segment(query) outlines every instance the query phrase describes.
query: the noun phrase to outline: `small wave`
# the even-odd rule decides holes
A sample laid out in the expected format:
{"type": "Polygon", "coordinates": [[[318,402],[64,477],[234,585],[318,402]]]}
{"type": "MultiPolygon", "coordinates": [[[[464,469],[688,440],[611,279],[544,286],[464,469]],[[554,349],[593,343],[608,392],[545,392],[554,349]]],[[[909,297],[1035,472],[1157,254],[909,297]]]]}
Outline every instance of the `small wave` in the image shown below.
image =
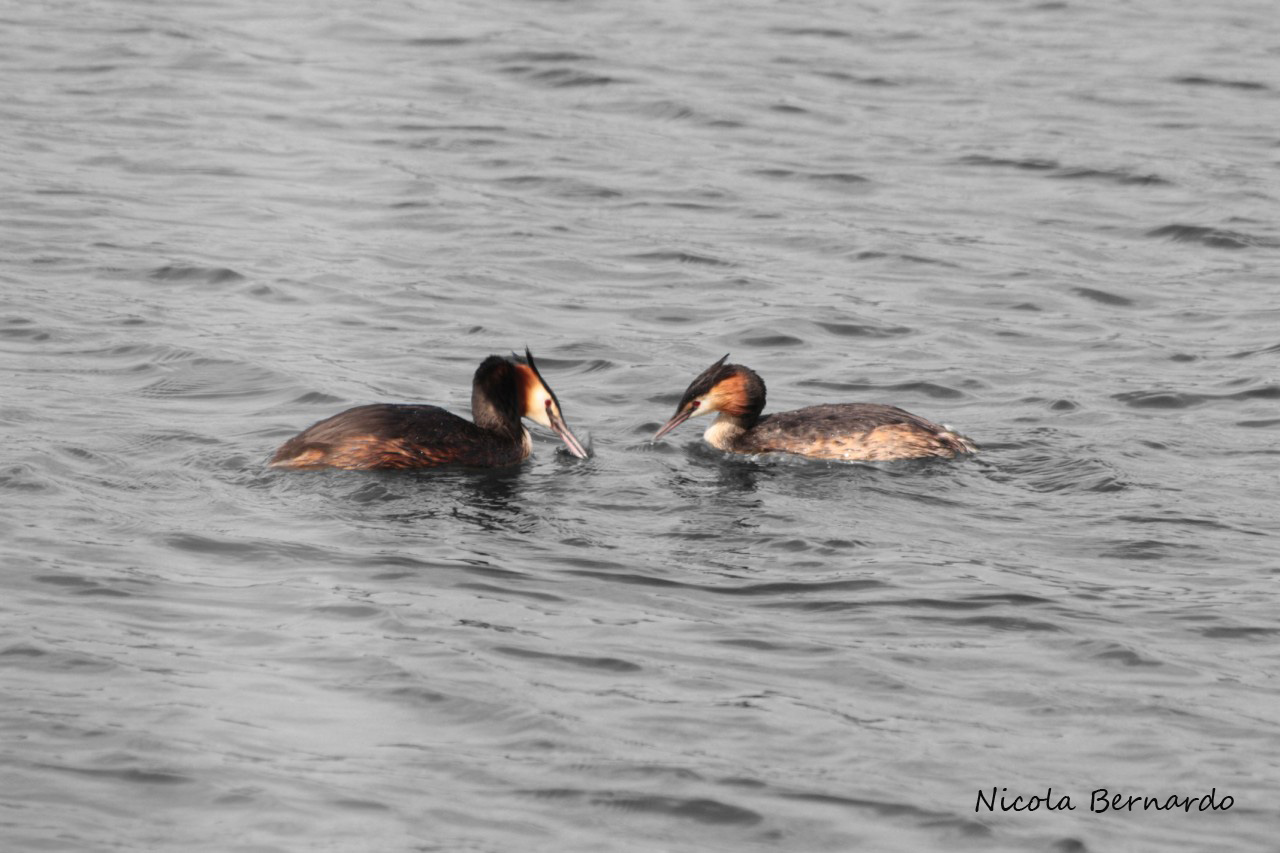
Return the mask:
{"type": "Polygon", "coordinates": [[[1181,544],[1155,539],[1116,540],[1110,548],[1099,553],[1100,557],[1122,560],[1166,560],[1186,550],[1202,550],[1197,545],[1181,544]]]}
{"type": "Polygon", "coordinates": [[[871,179],[855,173],[845,172],[810,172],[779,168],[754,170],[752,174],[762,177],[779,180],[796,180],[839,188],[845,188],[871,184],[871,179]]]}
{"type": "Polygon", "coordinates": [[[418,37],[405,40],[405,44],[416,47],[454,47],[467,45],[473,43],[475,39],[460,37],[418,37]]]}
{"type": "Polygon", "coordinates": [[[104,657],[84,653],[49,650],[30,643],[17,643],[0,650],[0,669],[7,668],[28,669],[46,673],[68,672],[72,673],[105,672],[119,668],[117,663],[104,657]]]}
{"type": "Polygon", "coordinates": [[[1169,185],[1173,182],[1151,173],[1145,174],[1135,173],[1122,169],[1062,168],[1054,172],[1050,177],[1066,180],[1098,180],[1123,185],[1169,185]]]}
{"type": "Polygon", "coordinates": [[[0,338],[8,340],[28,342],[42,342],[51,339],[50,333],[36,325],[35,321],[25,317],[10,317],[0,321],[0,338]]]}
{"type": "Polygon", "coordinates": [[[1251,535],[1266,535],[1259,531],[1240,526],[1224,523],[1215,519],[1207,518],[1200,518],[1179,514],[1170,513],[1165,515],[1146,515],[1128,514],[1116,516],[1118,520],[1140,524],[1169,524],[1179,528],[1194,527],[1207,528],[1251,535]]]}
{"type": "Polygon", "coordinates": [[[697,588],[719,595],[753,597],[786,596],[801,594],[839,592],[884,588],[888,585],[880,581],[865,579],[807,582],[778,582],[730,586],[697,585],[697,588]]]}
{"type": "Polygon", "coordinates": [[[512,646],[494,646],[493,651],[511,656],[564,664],[579,668],[607,671],[617,673],[641,671],[642,667],[632,662],[612,657],[571,655],[543,652],[512,646]]]}
{"type": "Polygon", "coordinates": [[[276,394],[287,382],[273,370],[251,364],[218,359],[196,358],[182,365],[168,375],[143,387],[137,392],[139,396],[153,398],[220,399],[249,397],[276,394]]]}
{"type": "Polygon", "coordinates": [[[987,595],[967,596],[950,599],[922,598],[887,598],[864,600],[850,600],[802,601],[790,600],[768,603],[761,606],[768,608],[796,609],[808,612],[825,612],[862,609],[895,608],[954,611],[980,610],[1005,605],[1038,606],[1050,603],[1048,599],[1022,594],[987,595]]]}
{"type": "Polygon", "coordinates": [[[109,586],[88,578],[72,575],[41,575],[33,578],[35,581],[68,589],[71,595],[96,597],[117,598],[133,598],[137,594],[114,586],[109,586]]]}
{"type": "Polygon", "coordinates": [[[1280,634],[1280,628],[1257,626],[1217,626],[1200,629],[1201,636],[1212,639],[1269,639],[1280,634]]]}
{"type": "Polygon", "coordinates": [[[621,763],[613,761],[607,761],[602,763],[586,762],[578,765],[581,769],[594,775],[602,775],[614,779],[630,779],[689,782],[694,781],[704,781],[705,777],[700,773],[686,766],[652,763],[621,763]]]}
{"type": "Polygon", "coordinates": [[[865,250],[854,254],[853,258],[859,261],[865,261],[886,260],[897,261],[956,269],[961,269],[960,265],[952,262],[930,257],[910,254],[894,253],[872,250],[865,250]]]}
{"type": "Polygon", "coordinates": [[[836,40],[854,40],[854,34],[850,31],[836,28],[816,27],[802,27],[788,28],[776,27],[771,30],[782,35],[806,37],[813,37],[836,40]]]}
{"type": "Polygon", "coordinates": [[[1089,658],[1109,663],[1114,663],[1129,667],[1154,667],[1165,666],[1162,662],[1149,658],[1126,646],[1113,642],[1085,641],[1077,645],[1089,658]]]}
{"type": "Polygon", "coordinates": [[[377,691],[399,703],[412,707],[417,706],[434,706],[457,701],[457,697],[421,686],[401,686],[377,691]]]}
{"type": "Polygon", "coordinates": [[[342,398],[322,392],[316,391],[310,391],[299,396],[290,401],[290,405],[337,405],[345,402],[342,398]]]}
{"type": "MultiPolygon", "coordinates": [[[[211,448],[223,446],[222,439],[178,429],[166,430],[161,429],[122,433],[118,435],[112,446],[113,451],[126,456],[141,456],[152,458],[161,453],[172,452],[184,454],[195,448],[211,448]]],[[[61,446],[59,449],[69,454],[84,453],[83,449],[72,446],[61,446]]]]}
{"type": "MultiPolygon", "coordinates": [[[[456,589],[469,589],[486,593],[493,593],[503,596],[514,596],[542,602],[563,602],[567,600],[563,597],[549,592],[540,592],[518,588],[512,585],[501,585],[473,582],[464,582],[456,585],[456,589]]],[[[497,626],[487,623],[480,623],[469,620],[460,620],[459,624],[491,630],[504,631],[511,631],[516,629],[503,626],[497,626]]]]}
{"type": "Polygon", "coordinates": [[[152,281],[210,284],[224,284],[230,282],[240,282],[245,280],[245,276],[230,268],[181,265],[174,264],[156,268],[147,275],[152,281]]]}
{"type": "Polygon", "coordinates": [[[681,121],[685,120],[708,121],[707,117],[699,115],[698,111],[686,104],[677,101],[664,99],[638,103],[629,100],[623,105],[618,105],[619,111],[655,119],[681,121]]]}
{"type": "Polygon", "coordinates": [[[1002,158],[983,155],[968,155],[957,159],[957,163],[963,165],[969,165],[999,167],[1006,167],[1030,171],[1048,171],[1060,168],[1059,162],[1053,160],[1034,158],[1002,158]]]}
{"type": "Polygon", "coordinates": [[[561,800],[575,800],[591,806],[617,809],[632,812],[650,813],[691,820],[700,823],[714,825],[741,825],[748,826],[760,823],[764,818],[757,812],[709,798],[690,798],[671,796],[649,795],[611,791],[594,791],[574,789],[539,789],[524,792],[539,798],[551,798],[561,800]]]}
{"type": "Polygon", "coordinates": [[[328,805],[336,808],[359,812],[392,812],[392,806],[385,803],[370,800],[346,798],[328,800],[328,805]]]}
{"type": "Polygon", "coordinates": [[[174,533],[157,538],[165,545],[180,551],[211,556],[220,556],[238,559],[254,559],[275,564],[285,561],[292,561],[305,564],[317,564],[338,559],[342,556],[333,550],[301,543],[267,540],[237,540],[229,538],[217,538],[194,533],[174,533]]]}
{"type": "Polygon", "coordinates": [[[1207,395],[1160,391],[1134,391],[1113,395],[1112,398],[1135,408],[1177,409],[1192,407],[1203,403],[1211,398],[1207,395]]]}
{"type": "Polygon", "coordinates": [[[1132,299],[1105,291],[1084,287],[1076,287],[1071,290],[1081,297],[1106,305],[1126,307],[1135,305],[1132,299]]]}
{"type": "Polygon", "coordinates": [[[594,61],[596,57],[592,55],[568,51],[541,51],[528,50],[508,53],[498,57],[500,61],[515,63],[560,63],[594,61]]]}
{"type": "Polygon", "coordinates": [[[1146,232],[1145,237],[1163,238],[1180,243],[1198,243],[1212,248],[1235,249],[1242,249],[1260,245],[1260,241],[1256,238],[1240,232],[1209,227],[1178,224],[1170,224],[1146,232]]]}
{"type": "Polygon", "coordinates": [[[243,292],[255,299],[274,304],[294,304],[304,301],[298,297],[286,291],[283,287],[264,284],[256,284],[246,287],[243,292]]]}
{"type": "Polygon", "coordinates": [[[825,322],[819,322],[815,324],[834,335],[845,337],[887,338],[905,336],[913,333],[914,329],[904,326],[888,326],[853,323],[825,322]]]}
{"type": "Polygon", "coordinates": [[[825,78],[864,86],[881,87],[894,87],[903,85],[897,81],[882,76],[861,76],[842,71],[817,71],[817,75],[825,78]]]}
{"type": "Polygon", "coordinates": [[[713,256],[684,251],[656,251],[629,255],[628,259],[648,262],[686,264],[720,267],[731,267],[736,265],[732,262],[713,256]]]}
{"type": "Polygon", "coordinates": [[[1259,387],[1233,393],[1217,394],[1182,392],[1162,390],[1143,390],[1113,394],[1112,398],[1134,408],[1177,409],[1191,408],[1215,401],[1228,401],[1261,399],[1272,400],[1280,399],[1280,385],[1265,385],[1259,387]]]}
{"type": "Polygon", "coordinates": [[[1055,431],[1050,438],[1035,436],[1025,441],[1006,446],[997,453],[997,445],[991,443],[986,446],[987,456],[978,456],[979,460],[985,460],[980,467],[989,480],[1040,493],[1067,492],[1114,492],[1130,488],[1129,480],[1109,462],[1097,457],[1075,453],[1065,449],[1073,440],[1055,431]]]}
{"type": "Polygon", "coordinates": [[[621,197],[622,193],[613,189],[577,179],[536,175],[517,175],[498,179],[494,183],[506,186],[522,188],[526,187],[543,190],[553,197],[570,199],[589,198],[605,199],[621,197]]]}
{"type": "Polygon", "coordinates": [[[37,582],[62,587],[78,587],[82,588],[97,587],[97,582],[89,578],[77,575],[35,575],[32,579],[37,582]]]}
{"type": "Polygon", "coordinates": [[[618,78],[571,69],[550,69],[531,74],[529,78],[556,88],[562,88],[609,85],[620,82],[618,78]]]}
{"type": "Polygon", "coordinates": [[[189,784],[195,781],[192,777],[178,773],[137,768],[95,768],[48,764],[39,765],[46,769],[83,776],[136,784],[161,785],[189,784]]]}
{"type": "Polygon", "coordinates": [[[1152,173],[1141,173],[1122,168],[1101,169],[1097,168],[1064,166],[1056,160],[1035,158],[1005,158],[982,155],[968,155],[955,161],[962,165],[1009,168],[1026,171],[1044,172],[1048,178],[1064,180],[1094,180],[1123,185],[1166,185],[1172,182],[1152,173]]]}
{"type": "Polygon", "coordinates": [[[794,336],[782,334],[767,334],[756,336],[752,336],[741,338],[741,343],[746,346],[766,348],[794,346],[800,346],[806,342],[802,339],[794,336]]]}
{"type": "Polygon", "coordinates": [[[1256,355],[1268,355],[1280,353],[1280,344],[1270,346],[1237,352],[1230,355],[1227,357],[1234,359],[1244,358],[1256,355]]]}
{"type": "Polygon", "coordinates": [[[936,399],[959,399],[966,396],[964,392],[950,387],[924,381],[889,384],[883,384],[860,382],[840,382],[825,380],[801,380],[795,384],[801,387],[811,387],[837,391],[873,391],[877,393],[912,392],[936,399]]]}
{"type": "Polygon", "coordinates": [[[822,793],[798,792],[780,792],[779,796],[783,798],[852,808],[870,811],[878,815],[889,817],[906,817],[915,818],[935,827],[945,826],[971,837],[984,837],[991,834],[991,829],[983,824],[963,818],[957,818],[945,813],[923,809],[909,802],[894,802],[851,797],[822,793]]]}
{"type": "Polygon", "coordinates": [[[48,492],[56,490],[56,486],[38,473],[34,467],[24,462],[0,468],[0,490],[24,493],[33,493],[48,492]]]}
{"type": "Polygon", "coordinates": [[[531,82],[555,88],[571,88],[609,85],[621,82],[618,78],[567,67],[541,68],[535,65],[517,64],[504,66],[501,70],[505,74],[520,77],[531,82]]]}
{"type": "Polygon", "coordinates": [[[272,550],[264,545],[208,537],[195,534],[173,534],[165,538],[165,544],[176,549],[201,554],[218,554],[269,558],[272,550]]]}
{"type": "Polygon", "coordinates": [[[311,613],[345,619],[361,620],[385,617],[387,612],[382,608],[370,605],[356,604],[334,604],[332,605],[321,605],[310,608],[311,613]]]}
{"type": "Polygon", "coordinates": [[[988,615],[959,618],[930,616],[911,615],[906,617],[917,621],[940,622],[955,626],[975,626],[1005,632],[1060,632],[1066,630],[1062,627],[1048,622],[1004,615],[988,615]]]}
{"type": "Polygon", "coordinates": [[[756,652],[790,654],[809,656],[820,653],[831,651],[830,647],[820,646],[802,643],[786,643],[750,638],[728,638],[715,640],[716,644],[737,648],[749,649],[756,652]]]}
{"type": "Polygon", "coordinates": [[[652,795],[614,795],[609,801],[610,805],[629,811],[648,812],[692,820],[703,824],[720,825],[754,825],[762,821],[763,817],[757,812],[709,798],[688,798],[652,795]]]}
{"type": "Polygon", "coordinates": [[[1250,91],[1265,91],[1270,90],[1270,86],[1261,82],[1241,80],[1229,80],[1198,75],[1188,75],[1174,78],[1173,82],[1183,85],[1202,87],[1214,87],[1250,91]]]}
{"type": "Polygon", "coordinates": [[[731,584],[703,584],[675,580],[668,578],[630,572],[605,572],[582,569],[569,571],[570,574],[616,583],[669,589],[678,588],[731,597],[762,598],[817,593],[843,592],[885,588],[889,585],[881,581],[870,579],[857,579],[807,582],[793,581],[735,585],[731,584]]]}

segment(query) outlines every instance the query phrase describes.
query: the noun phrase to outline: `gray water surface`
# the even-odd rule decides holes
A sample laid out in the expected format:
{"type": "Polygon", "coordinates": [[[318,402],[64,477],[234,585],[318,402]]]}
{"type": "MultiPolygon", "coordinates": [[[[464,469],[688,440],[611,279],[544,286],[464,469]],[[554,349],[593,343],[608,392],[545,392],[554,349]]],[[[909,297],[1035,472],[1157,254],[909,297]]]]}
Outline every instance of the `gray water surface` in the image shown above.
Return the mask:
{"type": "Polygon", "coordinates": [[[1269,2],[550,2],[208,3],[14,2],[0,11],[0,591],[0,839],[10,851],[804,851],[1273,849],[1280,787],[1277,431],[1280,427],[1280,30],[1269,2]],[[540,431],[532,460],[511,470],[294,474],[264,468],[275,446],[313,421],[366,401],[416,401],[466,413],[476,364],[527,344],[594,457],[576,461],[540,431]],[[699,421],[651,444],[689,380],[725,352],[764,375],[771,410],[852,400],[892,403],[970,434],[984,450],[969,460],[869,466],[727,457],[700,444],[699,421]],[[1090,791],[1233,798],[1230,810],[1090,812],[1090,791]],[[1074,810],[974,811],[978,793],[1070,796],[1074,810]]]}

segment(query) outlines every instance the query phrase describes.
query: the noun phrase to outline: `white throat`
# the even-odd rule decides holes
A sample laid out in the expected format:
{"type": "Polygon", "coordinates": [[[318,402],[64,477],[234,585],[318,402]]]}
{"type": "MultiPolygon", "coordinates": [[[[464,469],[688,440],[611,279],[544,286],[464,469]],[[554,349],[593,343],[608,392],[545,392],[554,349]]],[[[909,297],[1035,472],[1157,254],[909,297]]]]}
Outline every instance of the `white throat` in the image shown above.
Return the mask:
{"type": "Polygon", "coordinates": [[[726,450],[730,449],[732,443],[745,429],[738,420],[720,412],[718,417],[713,421],[704,433],[704,440],[717,449],[726,450]]]}

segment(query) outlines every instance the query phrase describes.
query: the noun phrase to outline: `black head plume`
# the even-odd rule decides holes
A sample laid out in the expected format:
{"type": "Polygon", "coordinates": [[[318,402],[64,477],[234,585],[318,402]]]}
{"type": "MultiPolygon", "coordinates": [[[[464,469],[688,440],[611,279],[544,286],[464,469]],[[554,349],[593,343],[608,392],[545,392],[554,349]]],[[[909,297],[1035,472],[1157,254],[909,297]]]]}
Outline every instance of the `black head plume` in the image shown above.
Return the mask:
{"type": "Polygon", "coordinates": [[[731,375],[734,371],[734,365],[725,365],[730,354],[726,353],[724,356],[696,377],[690,384],[683,395],[676,409],[681,409],[691,401],[708,393],[715,384],[726,376],[731,375]]]}
{"type": "Polygon", "coordinates": [[[527,345],[523,359],[513,351],[512,356],[517,362],[526,364],[532,370],[534,374],[555,403],[558,408],[560,405],[558,398],[553,390],[542,376],[527,345]]]}

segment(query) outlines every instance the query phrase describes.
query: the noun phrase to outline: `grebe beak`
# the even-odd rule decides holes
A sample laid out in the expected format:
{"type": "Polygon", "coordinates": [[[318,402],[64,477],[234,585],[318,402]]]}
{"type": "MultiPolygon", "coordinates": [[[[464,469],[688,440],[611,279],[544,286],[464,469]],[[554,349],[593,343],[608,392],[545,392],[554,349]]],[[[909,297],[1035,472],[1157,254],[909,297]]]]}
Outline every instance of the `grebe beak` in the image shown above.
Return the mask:
{"type": "Polygon", "coordinates": [[[579,458],[588,458],[589,454],[578,439],[574,435],[558,412],[553,407],[549,407],[547,412],[551,428],[563,441],[571,454],[579,458]]]}
{"type": "Polygon", "coordinates": [[[589,453],[568,427],[560,413],[559,404],[554,394],[542,378],[531,353],[526,346],[524,364],[520,365],[520,357],[513,352],[515,363],[526,372],[525,399],[526,408],[524,416],[554,431],[562,440],[573,455],[579,458],[589,458],[589,453]]]}
{"type": "Polygon", "coordinates": [[[664,424],[654,436],[652,441],[656,441],[692,417],[697,411],[698,405],[691,405],[686,408],[678,412],[665,424],[664,424]]]}

